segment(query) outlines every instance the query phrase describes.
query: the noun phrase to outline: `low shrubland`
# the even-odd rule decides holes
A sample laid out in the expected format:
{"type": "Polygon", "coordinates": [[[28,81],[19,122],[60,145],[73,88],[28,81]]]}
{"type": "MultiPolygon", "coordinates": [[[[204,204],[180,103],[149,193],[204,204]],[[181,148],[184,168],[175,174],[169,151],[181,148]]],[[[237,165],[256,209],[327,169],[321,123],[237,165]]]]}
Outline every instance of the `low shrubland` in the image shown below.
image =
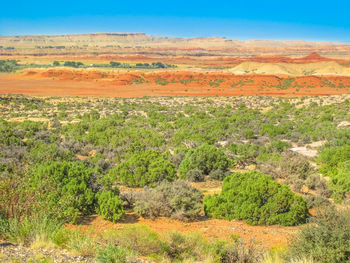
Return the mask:
{"type": "MultiPolygon", "coordinates": [[[[115,222],[120,221],[127,210],[144,217],[167,217],[188,221],[208,218],[203,215],[203,186],[223,183],[221,194],[204,197],[204,210],[208,217],[244,220],[250,224],[264,224],[297,225],[305,222],[308,215],[308,208],[329,209],[334,201],[346,207],[349,200],[349,128],[338,125],[349,120],[350,102],[319,98],[313,103],[310,99],[254,98],[191,98],[87,99],[33,98],[18,96],[2,96],[0,102],[0,238],[30,246],[50,246],[68,249],[78,254],[95,257],[102,262],[123,262],[140,257],[147,257],[156,261],[180,262],[184,261],[221,262],[257,262],[262,259],[261,251],[248,249],[239,242],[211,242],[199,237],[174,232],[162,237],[148,229],[134,228],[99,237],[79,230],[69,230],[62,228],[67,222],[77,223],[81,217],[97,213],[103,218],[115,222]],[[319,157],[307,157],[289,150],[295,146],[318,149],[319,157]],[[45,121],[14,121],[20,119],[45,119],[45,121]],[[237,173],[238,170],[258,170],[248,173],[237,173]]],[[[312,217],[307,234],[295,240],[295,257],[287,261],[280,255],[283,262],[296,262],[300,259],[321,260],[315,255],[326,245],[329,257],[323,256],[330,262],[346,262],[347,248],[345,244],[346,221],[324,220],[321,213],[316,219],[312,217]],[[327,240],[319,233],[329,233],[333,240],[327,240]],[[332,225],[336,225],[334,234],[329,232],[332,225]],[[338,227],[342,221],[345,228],[338,227]]]]}

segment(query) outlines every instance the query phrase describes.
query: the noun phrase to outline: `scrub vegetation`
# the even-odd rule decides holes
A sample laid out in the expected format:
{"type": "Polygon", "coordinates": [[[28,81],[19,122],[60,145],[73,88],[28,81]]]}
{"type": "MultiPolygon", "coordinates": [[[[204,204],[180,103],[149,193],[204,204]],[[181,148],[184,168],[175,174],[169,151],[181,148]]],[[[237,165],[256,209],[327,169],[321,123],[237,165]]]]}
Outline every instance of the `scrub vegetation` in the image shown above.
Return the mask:
{"type": "Polygon", "coordinates": [[[107,98],[41,98],[18,96],[0,96],[0,239],[30,247],[40,244],[66,250],[99,262],[134,262],[142,257],[154,262],[350,262],[348,210],[350,198],[350,104],[347,96],[287,99],[266,97],[206,98],[141,98],[137,99],[107,98]],[[285,249],[268,251],[257,243],[244,244],[240,238],[233,235],[230,240],[208,239],[198,234],[173,231],[159,234],[141,224],[129,224],[103,232],[93,233],[79,229],[68,228],[66,224],[78,224],[84,219],[97,215],[119,225],[129,213],[146,218],[165,217],[187,222],[218,219],[223,220],[242,220],[251,225],[299,226],[300,230],[285,249]],[[207,182],[217,182],[220,186],[220,193],[204,192],[198,185],[207,182]]]}

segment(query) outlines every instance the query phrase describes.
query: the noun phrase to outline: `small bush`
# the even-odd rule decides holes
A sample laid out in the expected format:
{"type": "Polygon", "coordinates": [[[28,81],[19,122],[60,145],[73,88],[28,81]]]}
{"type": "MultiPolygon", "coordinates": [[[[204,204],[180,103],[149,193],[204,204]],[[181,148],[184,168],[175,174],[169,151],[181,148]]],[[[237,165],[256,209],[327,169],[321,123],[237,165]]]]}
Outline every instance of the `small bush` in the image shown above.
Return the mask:
{"type": "Polygon", "coordinates": [[[262,255],[262,251],[261,251],[255,247],[253,243],[251,243],[247,246],[242,240],[238,240],[231,244],[227,245],[222,253],[220,262],[225,263],[239,262],[246,263],[253,263],[260,262],[262,255]]]}
{"type": "Polygon", "coordinates": [[[207,216],[218,218],[225,218],[229,220],[235,219],[244,220],[250,224],[262,224],[266,225],[277,224],[289,226],[293,225],[297,225],[305,222],[308,215],[308,211],[306,203],[301,197],[293,193],[286,185],[282,185],[273,180],[268,176],[254,171],[246,173],[237,173],[225,178],[222,187],[222,191],[220,195],[206,196],[204,200],[204,210],[207,216]]]}
{"type": "Polygon", "coordinates": [[[223,180],[223,179],[231,174],[229,171],[225,171],[227,172],[220,170],[212,170],[209,175],[210,178],[216,180],[223,180]]]}
{"type": "Polygon", "coordinates": [[[204,181],[204,176],[200,170],[198,169],[191,169],[193,170],[189,170],[186,174],[186,178],[190,181],[195,182],[200,182],[204,181]]]}
{"type": "Polygon", "coordinates": [[[146,151],[134,152],[129,159],[110,170],[110,175],[118,181],[122,183],[131,187],[155,186],[157,182],[165,180],[172,181],[176,178],[176,170],[173,164],[169,161],[164,159],[160,152],[148,150],[146,151]]]}
{"type": "Polygon", "coordinates": [[[126,263],[127,261],[127,255],[128,251],[124,248],[111,244],[110,243],[107,247],[98,249],[97,251],[96,258],[97,261],[103,263],[126,263]]]}
{"type": "Polygon", "coordinates": [[[319,263],[343,263],[350,262],[350,242],[349,244],[350,236],[350,210],[337,210],[334,208],[329,208],[327,209],[319,210],[317,216],[311,219],[309,224],[301,229],[294,238],[291,243],[290,256],[292,258],[300,258],[305,257],[310,258],[319,263]]]}
{"type": "Polygon", "coordinates": [[[123,207],[123,202],[115,192],[109,191],[103,191],[102,193],[98,193],[97,196],[97,203],[96,212],[100,215],[101,215],[103,219],[106,219],[111,221],[114,223],[119,220],[123,217],[125,213],[123,207]]]}
{"type": "Polygon", "coordinates": [[[331,206],[331,204],[329,200],[325,198],[320,196],[309,195],[305,197],[305,200],[309,208],[318,208],[327,206],[331,206]]]}
{"type": "Polygon", "coordinates": [[[340,202],[344,200],[346,196],[350,196],[350,160],[341,163],[337,166],[339,166],[336,171],[332,174],[331,179],[329,185],[333,192],[332,191],[332,196],[336,202],[340,202]]]}
{"type": "Polygon", "coordinates": [[[120,198],[123,202],[123,206],[126,208],[132,208],[134,205],[136,201],[138,193],[133,191],[129,191],[125,192],[121,192],[119,196],[120,198]]]}
{"type": "Polygon", "coordinates": [[[299,175],[298,176],[299,178],[305,180],[313,171],[313,169],[309,161],[305,158],[298,155],[292,154],[293,155],[288,155],[287,154],[286,159],[283,163],[282,168],[289,174],[299,175]]]}
{"type": "Polygon", "coordinates": [[[310,175],[306,180],[305,183],[308,188],[309,186],[309,188],[314,190],[319,187],[320,183],[321,185],[323,181],[325,181],[325,179],[324,179],[318,174],[314,174],[310,175]]]}
{"type": "Polygon", "coordinates": [[[136,201],[134,211],[144,217],[149,217],[153,218],[163,216],[185,221],[192,220],[199,216],[202,209],[202,201],[203,195],[201,192],[184,181],[178,181],[171,183],[164,181],[161,184],[154,188],[146,188],[144,192],[139,194],[136,201]]]}
{"type": "Polygon", "coordinates": [[[204,144],[200,146],[187,152],[185,159],[181,163],[179,167],[179,171],[181,179],[187,179],[187,175],[190,170],[197,169],[204,175],[209,175],[211,171],[216,170],[227,171],[229,165],[229,161],[222,149],[217,148],[212,145],[204,144]]]}

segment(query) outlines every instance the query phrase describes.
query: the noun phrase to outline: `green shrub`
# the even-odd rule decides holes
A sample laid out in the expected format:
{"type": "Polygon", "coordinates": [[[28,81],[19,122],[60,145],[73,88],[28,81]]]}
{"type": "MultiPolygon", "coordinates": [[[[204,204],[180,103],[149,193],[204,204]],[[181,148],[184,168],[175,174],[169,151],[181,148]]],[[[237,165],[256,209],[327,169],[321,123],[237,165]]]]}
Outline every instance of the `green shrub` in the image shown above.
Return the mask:
{"type": "Polygon", "coordinates": [[[40,194],[36,197],[42,205],[41,209],[47,213],[54,213],[57,217],[62,218],[68,221],[75,222],[79,213],[88,214],[92,213],[94,211],[95,199],[95,195],[90,186],[91,182],[92,170],[86,167],[83,163],[77,162],[62,162],[50,162],[36,167],[30,180],[31,190],[40,194]]]}
{"type": "Polygon", "coordinates": [[[229,171],[226,171],[226,172],[222,170],[212,170],[209,175],[210,178],[216,180],[223,180],[223,179],[231,174],[229,171]]]}
{"type": "Polygon", "coordinates": [[[117,246],[113,244],[109,244],[107,247],[98,249],[97,251],[96,258],[97,261],[103,263],[126,263],[127,261],[127,255],[128,251],[124,248],[117,246]]]}
{"type": "Polygon", "coordinates": [[[292,258],[296,258],[308,257],[319,263],[343,263],[350,262],[350,220],[349,222],[350,214],[350,210],[337,210],[334,208],[329,208],[327,209],[319,210],[317,216],[311,219],[309,224],[301,229],[291,241],[290,256],[292,258]]]}
{"type": "Polygon", "coordinates": [[[228,147],[228,149],[232,152],[234,161],[239,164],[247,164],[256,163],[256,159],[259,155],[261,153],[264,151],[264,147],[256,144],[239,144],[231,143],[228,147]]]}
{"type": "Polygon", "coordinates": [[[187,174],[190,170],[197,169],[204,175],[209,175],[211,171],[216,170],[227,171],[229,165],[229,161],[223,150],[219,149],[212,145],[204,144],[196,148],[188,151],[185,158],[181,163],[179,167],[179,172],[182,179],[187,179],[187,174]]]}
{"type": "Polygon", "coordinates": [[[308,215],[308,211],[306,203],[301,197],[293,193],[286,185],[282,185],[273,180],[268,176],[254,171],[246,173],[237,173],[225,178],[220,195],[206,196],[204,200],[204,208],[206,215],[216,218],[224,218],[230,220],[235,219],[244,220],[249,224],[262,224],[266,225],[277,224],[288,226],[300,224],[305,222],[308,215]]]}
{"type": "Polygon", "coordinates": [[[350,145],[345,145],[343,146],[331,147],[327,147],[322,151],[317,160],[321,165],[320,172],[328,176],[331,176],[337,170],[338,164],[344,162],[348,160],[350,160],[350,145]]]}
{"type": "Polygon", "coordinates": [[[314,171],[309,161],[305,158],[294,154],[290,156],[287,155],[287,156],[283,161],[281,165],[282,170],[289,174],[291,174],[298,175],[299,179],[305,179],[314,171]]]}
{"type": "Polygon", "coordinates": [[[117,221],[121,219],[124,215],[123,202],[115,192],[109,191],[104,191],[101,193],[99,193],[95,196],[97,197],[96,212],[100,215],[101,215],[103,219],[107,219],[115,223],[117,221]]]}
{"type": "MultiPolygon", "coordinates": [[[[218,249],[216,253],[219,257],[219,262],[226,263],[237,262],[252,263],[261,262],[262,252],[262,250],[261,250],[256,247],[255,247],[253,243],[246,244],[240,239],[238,239],[231,243],[226,244],[224,243],[221,247],[219,246],[220,251],[218,249]]],[[[219,244],[221,243],[216,243],[219,244]]]]}
{"type": "Polygon", "coordinates": [[[203,182],[204,180],[204,176],[200,170],[198,169],[193,169],[189,170],[186,174],[186,178],[190,181],[195,182],[203,182]]]}
{"type": "Polygon", "coordinates": [[[127,185],[131,187],[155,186],[157,182],[160,182],[164,180],[173,181],[176,177],[176,170],[173,164],[169,161],[164,159],[161,153],[157,151],[147,150],[146,151],[134,152],[129,159],[110,170],[110,176],[114,178],[123,184],[127,185]]]}
{"type": "Polygon", "coordinates": [[[191,186],[186,181],[177,181],[171,183],[164,181],[161,184],[154,188],[146,188],[144,192],[140,193],[136,198],[135,209],[134,207],[135,212],[144,217],[149,217],[154,218],[163,216],[185,221],[193,220],[199,215],[202,209],[202,202],[203,194],[197,189],[191,186]]]}
{"type": "Polygon", "coordinates": [[[310,209],[315,208],[320,208],[332,205],[330,201],[326,198],[316,195],[307,195],[305,198],[306,203],[307,201],[308,206],[310,209]]]}
{"type": "Polygon", "coordinates": [[[290,147],[288,142],[283,141],[279,140],[275,140],[271,142],[269,146],[270,146],[273,151],[282,152],[283,152],[289,148],[290,147]]]}
{"type": "Polygon", "coordinates": [[[350,160],[337,165],[339,166],[337,170],[332,174],[331,179],[329,183],[329,185],[332,191],[332,196],[336,202],[340,202],[344,200],[345,198],[346,197],[350,195],[350,160]]]}

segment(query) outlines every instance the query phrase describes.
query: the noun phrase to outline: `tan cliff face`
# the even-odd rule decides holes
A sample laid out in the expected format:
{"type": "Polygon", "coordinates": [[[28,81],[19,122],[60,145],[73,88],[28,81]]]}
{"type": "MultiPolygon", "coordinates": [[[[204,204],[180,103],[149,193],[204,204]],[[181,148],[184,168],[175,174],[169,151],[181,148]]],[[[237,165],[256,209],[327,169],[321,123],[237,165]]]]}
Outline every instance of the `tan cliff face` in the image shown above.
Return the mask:
{"type": "Polygon", "coordinates": [[[297,41],[279,41],[259,40],[241,41],[218,37],[182,38],[152,36],[142,33],[95,33],[91,34],[47,36],[0,36],[0,59],[16,59],[19,65],[17,72],[0,74],[0,94],[17,93],[34,95],[97,96],[123,97],[156,96],[231,96],[250,95],[297,96],[343,94],[350,92],[350,45],[343,43],[297,41]],[[137,63],[151,63],[160,62],[171,65],[164,68],[136,67],[137,63]],[[67,66],[63,66],[65,61],[81,62],[83,66],[77,69],[67,66]],[[111,60],[128,66],[117,68],[109,67],[111,60]],[[59,64],[53,65],[57,60],[59,64]]]}
{"type": "Polygon", "coordinates": [[[110,54],[141,55],[139,54],[158,56],[177,56],[181,55],[190,56],[255,56],[272,54],[276,55],[291,56],[304,56],[314,52],[331,57],[343,58],[350,57],[350,44],[343,43],[327,42],[289,41],[256,40],[242,41],[219,37],[183,38],[153,36],[142,33],[95,33],[91,34],[71,35],[44,36],[42,35],[24,36],[0,36],[0,55],[35,55],[39,56],[46,55],[99,55],[110,54]]]}

